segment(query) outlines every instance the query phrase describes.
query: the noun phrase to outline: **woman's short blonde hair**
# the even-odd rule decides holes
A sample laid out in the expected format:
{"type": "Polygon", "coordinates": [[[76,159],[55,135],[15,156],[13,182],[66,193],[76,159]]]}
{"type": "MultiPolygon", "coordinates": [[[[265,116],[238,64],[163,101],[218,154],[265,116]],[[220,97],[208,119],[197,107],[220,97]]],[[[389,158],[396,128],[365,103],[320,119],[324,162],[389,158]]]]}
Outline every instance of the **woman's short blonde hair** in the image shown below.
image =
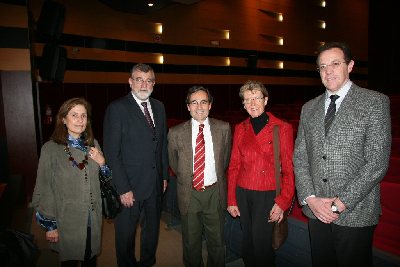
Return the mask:
{"type": "Polygon", "coordinates": [[[239,93],[240,98],[243,100],[244,100],[244,93],[247,91],[260,91],[263,95],[264,97],[268,97],[268,92],[265,86],[261,82],[257,81],[248,80],[245,84],[241,86],[239,93]]]}

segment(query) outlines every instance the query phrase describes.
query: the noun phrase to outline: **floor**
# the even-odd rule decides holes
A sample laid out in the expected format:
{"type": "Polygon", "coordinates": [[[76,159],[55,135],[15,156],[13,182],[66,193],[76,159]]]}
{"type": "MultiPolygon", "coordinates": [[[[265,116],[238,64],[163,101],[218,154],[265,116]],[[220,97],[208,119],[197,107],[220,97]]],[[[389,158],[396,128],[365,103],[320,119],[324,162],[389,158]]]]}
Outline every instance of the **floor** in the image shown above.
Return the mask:
{"type": "MultiPolygon", "coordinates": [[[[162,218],[160,228],[160,238],[156,257],[157,261],[155,267],[176,267],[183,266],[182,259],[182,250],[180,226],[178,223],[171,223],[171,216],[167,213],[164,212],[162,218]]],[[[98,267],[110,267],[117,266],[114,245],[114,227],[112,221],[104,220],[103,224],[102,247],[102,251],[98,258],[98,267]]],[[[34,234],[35,238],[40,250],[40,254],[37,263],[37,267],[55,267],[59,266],[57,254],[48,249],[46,240],[44,239],[45,234],[32,218],[31,229],[31,233],[34,234]]],[[[244,265],[242,259],[237,259],[237,260],[227,263],[225,267],[243,267],[244,265]]],[[[207,252],[205,247],[203,250],[203,256],[206,260],[207,252]]],[[[137,235],[137,245],[139,236],[137,235]]],[[[138,249],[135,254],[138,255],[138,249]]]]}
{"type": "MultiPolygon", "coordinates": [[[[160,238],[157,253],[157,262],[155,267],[178,267],[183,266],[182,259],[182,253],[181,234],[179,221],[166,212],[163,212],[160,227],[160,238]]],[[[31,209],[21,208],[17,208],[12,217],[11,227],[16,230],[33,233],[35,241],[39,248],[39,255],[36,263],[36,267],[60,267],[57,254],[49,250],[45,238],[45,233],[37,224],[34,220],[31,209]]],[[[102,232],[102,251],[98,258],[98,262],[97,267],[117,267],[114,246],[114,229],[112,221],[104,220],[102,232]]],[[[386,255],[380,255],[374,258],[374,267],[400,267],[400,258],[386,255]]],[[[299,263],[299,254],[296,254],[293,250],[289,250],[290,257],[281,254],[281,259],[296,257],[297,259],[295,264],[286,262],[279,262],[279,252],[277,266],[283,267],[306,266],[299,263]]],[[[233,254],[229,254],[228,259],[236,259],[227,263],[225,267],[245,267],[242,259],[236,257],[232,257],[233,254]]],[[[204,262],[206,262],[207,253],[204,242],[203,247],[203,254],[204,262]]],[[[139,236],[137,234],[137,245],[139,236]]],[[[282,247],[280,252],[284,252],[282,247]]],[[[286,242],[287,246],[290,242],[286,242]]],[[[135,254],[138,255],[138,250],[135,254]]],[[[292,238],[296,238],[294,235],[292,238]]]]}

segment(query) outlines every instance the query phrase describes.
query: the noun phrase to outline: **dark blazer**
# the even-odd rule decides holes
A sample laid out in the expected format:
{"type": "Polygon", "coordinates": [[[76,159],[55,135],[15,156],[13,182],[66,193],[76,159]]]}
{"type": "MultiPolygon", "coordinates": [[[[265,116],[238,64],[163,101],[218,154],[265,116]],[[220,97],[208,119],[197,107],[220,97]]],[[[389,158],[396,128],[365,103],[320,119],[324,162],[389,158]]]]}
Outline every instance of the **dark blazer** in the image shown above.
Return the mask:
{"type": "Polygon", "coordinates": [[[161,195],[163,187],[163,180],[168,178],[167,128],[165,108],[161,102],[152,98],[149,99],[153,113],[155,128],[155,136],[149,126],[144,115],[131,93],[112,102],[107,108],[104,121],[104,151],[106,158],[108,164],[112,170],[113,181],[117,191],[120,195],[132,190],[136,200],[140,201],[148,198],[155,188],[161,195]]]}
{"type": "MultiPolygon", "coordinates": [[[[168,134],[168,149],[170,166],[177,176],[177,190],[178,204],[181,214],[185,215],[187,213],[192,189],[193,171],[193,159],[192,136],[192,129],[191,120],[190,120],[171,128],[168,134]]],[[[209,118],[210,127],[213,143],[214,156],[217,179],[217,183],[220,195],[220,204],[222,209],[226,209],[226,171],[229,161],[231,149],[231,131],[229,123],[215,119],[209,118]]]]}
{"type": "MultiPolygon", "coordinates": [[[[377,225],[381,211],[380,200],[380,182],[387,171],[390,153],[391,139],[391,125],[389,103],[389,97],[375,91],[368,90],[352,84],[340,107],[326,137],[324,130],[324,109],[325,93],[306,103],[302,109],[297,138],[295,144],[294,160],[296,185],[298,197],[300,202],[310,195],[315,195],[319,197],[333,197],[338,196],[346,206],[346,209],[334,223],[342,226],[359,227],[377,225]]],[[[306,204],[302,211],[310,218],[316,218],[306,204]]]]}

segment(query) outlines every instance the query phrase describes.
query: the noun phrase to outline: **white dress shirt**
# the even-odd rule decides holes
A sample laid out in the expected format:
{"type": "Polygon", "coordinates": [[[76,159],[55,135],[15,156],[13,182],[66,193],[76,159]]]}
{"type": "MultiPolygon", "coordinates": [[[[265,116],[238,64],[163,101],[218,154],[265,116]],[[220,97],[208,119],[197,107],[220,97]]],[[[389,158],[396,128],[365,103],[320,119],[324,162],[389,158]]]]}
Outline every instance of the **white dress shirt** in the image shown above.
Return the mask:
{"type": "MultiPolygon", "coordinates": [[[[338,90],[335,94],[339,96],[339,98],[335,101],[336,107],[336,113],[339,109],[341,104],[348,92],[352,84],[352,83],[349,79],[343,86],[343,87],[338,90]]],[[[327,110],[331,101],[330,96],[333,95],[332,93],[327,90],[326,89],[325,100],[325,115],[327,112],[327,110]]]]}
{"type": "MultiPolygon", "coordinates": [[[[203,130],[205,145],[205,159],[204,182],[204,186],[213,185],[217,180],[216,172],[215,167],[215,161],[213,147],[213,143],[210,128],[209,122],[208,118],[203,122],[204,126],[203,130]]],[[[192,128],[192,137],[193,159],[193,163],[194,161],[195,150],[196,144],[196,140],[199,130],[199,125],[201,124],[192,118],[191,122],[192,128]]]]}
{"type": "Polygon", "coordinates": [[[150,102],[149,103],[149,99],[148,99],[145,101],[143,101],[139,99],[132,93],[132,95],[139,106],[141,110],[144,113],[142,114],[146,114],[144,112],[144,107],[140,104],[143,102],[147,102],[147,107],[153,122],[155,125],[154,118],[150,102]]]}

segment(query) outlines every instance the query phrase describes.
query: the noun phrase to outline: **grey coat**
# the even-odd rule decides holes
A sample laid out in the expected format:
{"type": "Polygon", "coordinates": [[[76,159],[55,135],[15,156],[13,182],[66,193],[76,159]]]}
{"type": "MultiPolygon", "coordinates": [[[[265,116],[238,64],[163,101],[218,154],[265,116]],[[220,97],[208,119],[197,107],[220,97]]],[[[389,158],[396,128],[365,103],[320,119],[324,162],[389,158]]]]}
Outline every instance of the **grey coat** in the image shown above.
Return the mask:
{"type": "MultiPolygon", "coordinates": [[[[388,97],[375,91],[368,90],[353,84],[341,104],[326,138],[324,132],[324,109],[325,93],[319,96],[305,104],[302,109],[297,138],[295,144],[294,161],[296,185],[299,203],[312,194],[318,197],[339,197],[347,208],[334,223],[342,226],[359,227],[377,225],[381,211],[380,198],[380,182],[387,171],[390,153],[391,141],[391,125],[389,103],[388,97]]],[[[304,214],[310,218],[316,218],[308,206],[304,204],[303,209],[304,214]]]]}
{"type": "MultiPolygon", "coordinates": [[[[193,171],[193,159],[192,136],[192,130],[191,119],[169,129],[168,137],[168,150],[170,166],[177,176],[177,190],[178,204],[180,212],[183,215],[187,214],[192,189],[193,171]]],[[[231,148],[231,131],[229,123],[215,119],[209,118],[210,127],[213,143],[214,156],[217,179],[218,183],[217,182],[220,198],[220,205],[221,209],[225,210],[227,205],[226,198],[226,192],[227,188],[226,179],[226,170],[229,163],[231,148]]]]}
{"type": "MultiPolygon", "coordinates": [[[[32,205],[38,211],[47,218],[54,219],[57,221],[59,236],[59,242],[56,244],[50,244],[50,248],[59,252],[61,261],[70,260],[84,260],[89,212],[91,217],[91,242],[92,256],[99,254],[100,250],[102,215],[99,178],[99,165],[90,158],[86,167],[87,173],[87,181],[85,178],[85,171],[72,166],[64,149],[64,146],[51,141],[43,145],[39,161],[36,183],[33,195],[32,205]]],[[[72,155],[79,164],[84,158],[84,153],[76,148],[70,147],[70,151],[72,155]]],[[[95,146],[99,148],[98,143],[95,141],[95,146]]]]}

